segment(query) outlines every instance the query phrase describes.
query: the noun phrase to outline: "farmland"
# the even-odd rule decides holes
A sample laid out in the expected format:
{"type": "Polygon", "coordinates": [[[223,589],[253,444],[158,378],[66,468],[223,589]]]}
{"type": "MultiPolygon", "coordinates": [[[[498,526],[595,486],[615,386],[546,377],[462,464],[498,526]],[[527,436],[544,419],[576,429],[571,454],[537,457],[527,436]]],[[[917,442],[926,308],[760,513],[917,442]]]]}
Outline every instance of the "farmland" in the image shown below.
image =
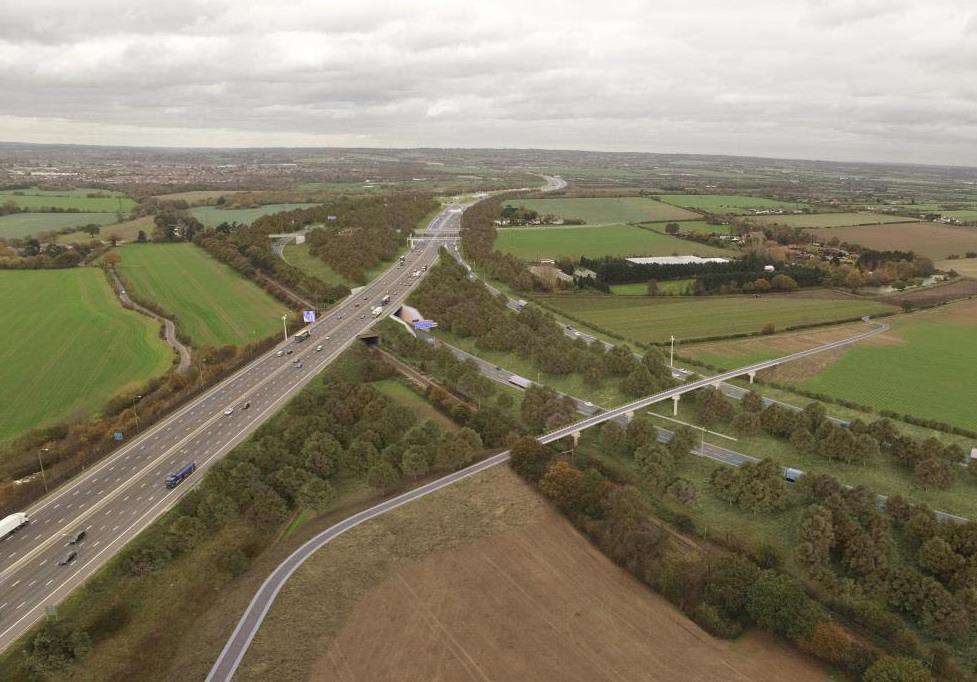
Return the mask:
{"type": "Polygon", "coordinates": [[[185,201],[190,205],[198,205],[209,204],[214,202],[221,197],[226,197],[231,196],[240,192],[240,190],[195,190],[193,191],[178,192],[158,195],[155,198],[167,201],[185,201]]]}
{"type": "Polygon", "coordinates": [[[765,225],[779,224],[794,227],[826,228],[863,225],[873,225],[887,223],[907,223],[912,220],[906,217],[867,212],[851,212],[847,213],[833,213],[761,216],[750,217],[751,221],[765,225]]]}
{"type": "MultiPolygon", "coordinates": [[[[701,234],[731,234],[731,229],[729,225],[711,225],[704,221],[676,221],[682,232],[701,234]]],[[[665,231],[665,224],[658,224],[653,226],[657,231],[665,231]]]]}
{"type": "Polygon", "coordinates": [[[727,213],[736,214],[746,213],[748,209],[768,209],[775,208],[792,209],[803,208],[804,204],[783,201],[766,198],[741,195],[663,195],[659,198],[664,202],[677,206],[706,212],[723,214],[727,213]]]}
{"type": "MultiPolygon", "coordinates": [[[[657,289],[659,294],[672,295],[687,295],[690,291],[694,280],[692,278],[657,282],[657,289]]],[[[616,295],[639,296],[645,296],[647,293],[647,283],[632,283],[628,284],[610,285],[611,293],[616,295]]]]}
{"type": "Polygon", "coordinates": [[[951,255],[964,255],[968,252],[977,252],[977,228],[954,227],[925,222],[893,225],[822,229],[812,231],[817,240],[824,241],[836,238],[842,242],[853,243],[877,250],[897,250],[912,251],[939,261],[951,255]]]}
{"type": "MultiPolygon", "coordinates": [[[[977,301],[970,300],[888,319],[892,331],[847,349],[800,361],[776,370],[772,376],[779,381],[876,408],[942,421],[966,428],[977,429],[973,408],[977,396],[977,352],[972,341],[977,330],[977,301]]],[[[733,366],[780,355],[789,350],[806,348],[851,334],[856,327],[847,326],[831,330],[812,330],[804,334],[697,345],[684,349],[685,353],[720,366],[733,366]]]]}
{"type": "Polygon", "coordinates": [[[736,253],[677,238],[652,230],[630,225],[609,225],[603,226],[550,227],[532,228],[512,228],[499,230],[495,248],[527,261],[536,260],[542,257],[554,258],[565,257],[636,256],[695,255],[706,257],[734,257],[736,253]]]}
{"type": "Polygon", "coordinates": [[[780,647],[771,639],[748,635],[734,644],[712,638],[665,601],[609,561],[512,473],[500,466],[349,531],[308,560],[284,587],[237,672],[240,680],[265,679],[271,672],[292,679],[530,679],[547,680],[584,679],[729,679],[775,680],[787,675],[799,682],[824,679],[824,672],[803,656],[780,647]]]}
{"type": "Polygon", "coordinates": [[[117,250],[121,257],[120,272],[140,299],[153,301],[175,317],[179,328],[197,346],[239,345],[262,339],[281,328],[281,315],[286,312],[285,307],[260,288],[236,274],[233,270],[211,258],[204,251],[191,244],[131,244],[117,250]]]}
{"type": "Polygon", "coordinates": [[[90,213],[101,212],[127,212],[135,206],[135,202],[131,199],[122,195],[110,196],[98,190],[77,190],[58,193],[51,191],[40,192],[36,190],[10,190],[0,193],[0,204],[11,202],[20,208],[32,211],[43,211],[49,209],[73,210],[90,213]],[[104,196],[86,196],[90,193],[104,196]]]}
{"type": "MultiPolygon", "coordinates": [[[[107,241],[110,236],[116,236],[121,240],[127,242],[136,241],[140,230],[146,234],[147,238],[151,238],[154,228],[154,217],[150,215],[119,223],[115,223],[103,228],[101,232],[95,236],[95,240],[107,241]]],[[[77,231],[58,236],[57,243],[87,243],[93,239],[88,233],[77,231]]]]}
{"type": "Polygon", "coordinates": [[[117,221],[117,213],[99,212],[97,213],[18,213],[0,216],[0,239],[25,238],[46,231],[56,231],[71,227],[81,227],[89,224],[108,225],[117,221]]]}
{"type": "Polygon", "coordinates": [[[651,198],[643,197],[617,197],[613,198],[569,198],[517,199],[507,202],[508,205],[519,206],[536,211],[542,215],[550,214],[566,218],[579,218],[589,225],[607,225],[632,222],[646,222],[692,220],[698,219],[699,215],[678,207],[671,206],[651,198]]]}
{"type": "Polygon", "coordinates": [[[114,393],[163,373],[171,365],[171,351],[157,336],[157,322],[121,307],[101,271],[92,267],[62,270],[32,271],[0,271],[0,386],[6,387],[0,394],[0,440],[7,439],[25,429],[54,423],[60,420],[91,415],[114,393]]]}
{"type": "Polygon", "coordinates": [[[966,209],[964,210],[959,210],[939,211],[941,215],[955,218],[961,221],[968,222],[977,221],[977,209],[966,209]]]}
{"type": "Polygon", "coordinates": [[[207,227],[213,228],[224,222],[231,223],[249,224],[258,218],[267,215],[299,208],[307,208],[317,204],[308,203],[294,203],[290,204],[270,204],[254,208],[234,209],[225,209],[209,206],[202,206],[191,209],[190,213],[207,227]]]}
{"type": "Polygon", "coordinates": [[[852,299],[826,291],[806,291],[792,294],[693,297],[632,297],[583,294],[565,295],[561,294],[536,296],[543,303],[585,323],[639,342],[665,342],[674,334],[678,340],[728,335],[756,333],[768,322],[772,322],[779,331],[789,326],[824,323],[858,317],[862,315],[896,311],[897,307],[866,300],[852,299]]]}

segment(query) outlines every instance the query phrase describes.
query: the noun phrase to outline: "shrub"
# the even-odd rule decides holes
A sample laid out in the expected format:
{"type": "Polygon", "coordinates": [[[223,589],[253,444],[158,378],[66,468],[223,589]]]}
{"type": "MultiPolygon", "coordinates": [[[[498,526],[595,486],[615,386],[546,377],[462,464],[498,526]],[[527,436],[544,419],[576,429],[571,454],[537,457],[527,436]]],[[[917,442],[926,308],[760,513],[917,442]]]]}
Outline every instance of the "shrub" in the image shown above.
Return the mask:
{"type": "Polygon", "coordinates": [[[870,666],[865,672],[862,678],[864,682],[931,682],[933,678],[929,671],[918,660],[902,657],[883,656],[870,666]]]}

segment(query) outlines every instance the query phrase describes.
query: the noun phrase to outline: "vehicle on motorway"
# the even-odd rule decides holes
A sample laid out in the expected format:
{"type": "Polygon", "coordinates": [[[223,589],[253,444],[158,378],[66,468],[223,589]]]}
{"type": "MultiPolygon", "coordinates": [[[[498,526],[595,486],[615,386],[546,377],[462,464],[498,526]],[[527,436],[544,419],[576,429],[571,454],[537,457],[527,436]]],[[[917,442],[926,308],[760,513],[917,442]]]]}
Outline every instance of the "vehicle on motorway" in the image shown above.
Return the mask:
{"type": "Polygon", "coordinates": [[[302,362],[298,362],[295,364],[295,368],[298,369],[302,369],[303,365],[303,363],[302,362]]]}
{"type": "Polygon", "coordinates": [[[380,302],[380,306],[385,305],[389,303],[390,301],[390,294],[385,294],[387,295],[383,296],[380,302]]]}
{"type": "Polygon", "coordinates": [[[247,401],[243,404],[242,409],[249,409],[251,404],[250,401],[247,401]]]}
{"type": "Polygon", "coordinates": [[[287,349],[285,352],[286,355],[290,355],[293,353],[292,349],[287,349]]]}
{"type": "Polygon", "coordinates": [[[73,545],[77,544],[83,541],[87,537],[87,533],[85,530],[81,530],[72,535],[69,539],[68,544],[73,545]]]}
{"type": "Polygon", "coordinates": [[[337,319],[341,320],[343,318],[342,314],[337,314],[337,319]]]}
{"type": "Polygon", "coordinates": [[[27,514],[22,512],[18,512],[7,516],[0,521],[0,538],[1,540],[30,522],[27,514]]]}
{"type": "Polygon", "coordinates": [[[381,306],[375,306],[371,311],[372,316],[374,317],[378,317],[382,314],[383,310],[381,306]]]}
{"type": "Polygon", "coordinates": [[[311,332],[309,328],[305,328],[293,335],[293,340],[296,342],[301,342],[309,339],[311,335],[311,332]]]}
{"type": "Polygon", "coordinates": [[[196,462],[192,462],[178,471],[167,475],[165,482],[166,487],[170,489],[174,488],[193,473],[197,468],[196,462]]]}
{"type": "Polygon", "coordinates": [[[316,352],[320,352],[323,350],[323,346],[324,345],[320,344],[316,346],[315,350],[316,352]]]}
{"type": "Polygon", "coordinates": [[[277,357],[283,357],[285,353],[281,350],[279,350],[276,354],[277,357]]]}
{"type": "Polygon", "coordinates": [[[331,337],[327,335],[323,338],[327,341],[329,341],[331,337]]]}
{"type": "Polygon", "coordinates": [[[77,551],[73,550],[66,554],[63,558],[58,561],[58,566],[66,566],[72,564],[77,558],[77,551]]]}
{"type": "Polygon", "coordinates": [[[233,407],[229,407],[223,411],[225,416],[229,416],[233,414],[233,407]]]}
{"type": "Polygon", "coordinates": [[[523,389],[527,389],[531,387],[532,383],[530,380],[524,378],[517,375],[510,375],[508,382],[523,389]]]}

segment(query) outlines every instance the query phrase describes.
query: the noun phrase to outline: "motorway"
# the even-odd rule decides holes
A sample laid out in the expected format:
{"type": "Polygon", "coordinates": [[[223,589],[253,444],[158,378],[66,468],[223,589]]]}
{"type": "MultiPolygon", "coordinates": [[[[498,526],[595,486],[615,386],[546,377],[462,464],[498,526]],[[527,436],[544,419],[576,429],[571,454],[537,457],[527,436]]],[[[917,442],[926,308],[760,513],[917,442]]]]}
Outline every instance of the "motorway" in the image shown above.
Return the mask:
{"type": "MultiPolygon", "coordinates": [[[[170,508],[204,476],[206,470],[272,415],[380,318],[373,318],[368,311],[387,293],[392,298],[383,315],[396,308],[421,279],[410,273],[436,261],[438,242],[431,239],[407,254],[405,267],[393,267],[336,306],[310,327],[312,338],[299,344],[290,339],[281,343],[115,451],[111,455],[26,509],[31,523],[0,542],[0,650],[5,649],[43,615],[99,569],[129,541],[170,508]],[[195,460],[199,469],[184,483],[171,491],[164,486],[164,476],[195,460]],[[88,536],[75,547],[77,558],[67,566],[58,565],[70,550],[66,539],[82,529],[88,536]]],[[[431,221],[426,232],[456,231],[462,208],[449,206],[431,221]]]]}

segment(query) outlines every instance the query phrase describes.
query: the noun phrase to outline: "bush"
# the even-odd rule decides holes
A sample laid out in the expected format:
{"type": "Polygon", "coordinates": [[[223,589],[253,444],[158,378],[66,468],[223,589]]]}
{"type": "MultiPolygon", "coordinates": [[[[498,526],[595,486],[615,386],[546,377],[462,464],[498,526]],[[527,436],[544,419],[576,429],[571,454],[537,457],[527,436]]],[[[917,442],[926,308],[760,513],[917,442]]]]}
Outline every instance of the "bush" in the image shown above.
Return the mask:
{"type": "Polygon", "coordinates": [[[703,601],[694,609],[691,615],[693,620],[702,628],[714,636],[725,639],[735,639],[742,633],[743,629],[739,623],[724,617],[717,608],[703,601]]]}
{"type": "Polygon", "coordinates": [[[910,658],[902,657],[883,656],[870,666],[865,672],[862,678],[864,682],[930,682],[934,679],[931,674],[920,662],[910,658]]]}

